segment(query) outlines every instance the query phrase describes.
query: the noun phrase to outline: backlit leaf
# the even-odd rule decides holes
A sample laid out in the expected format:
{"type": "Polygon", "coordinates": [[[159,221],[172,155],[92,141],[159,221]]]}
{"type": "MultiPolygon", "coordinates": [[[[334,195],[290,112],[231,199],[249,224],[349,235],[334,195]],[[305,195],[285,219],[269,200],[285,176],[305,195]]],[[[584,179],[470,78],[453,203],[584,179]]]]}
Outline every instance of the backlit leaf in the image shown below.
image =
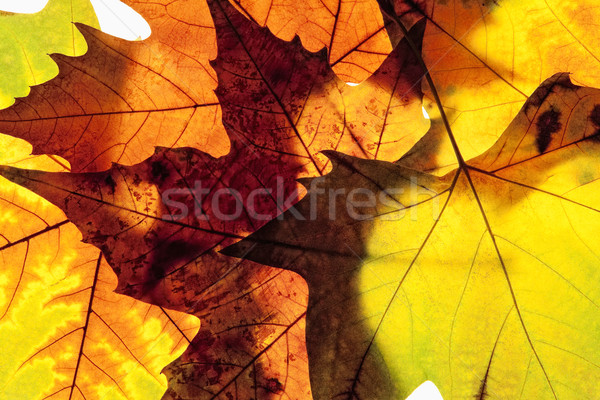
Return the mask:
{"type": "MultiPolygon", "coordinates": [[[[186,347],[197,329],[197,321],[194,317],[142,303],[113,292],[117,280],[95,247],[81,243],[81,234],[66,219],[62,212],[44,200],[5,180],[0,188],[2,242],[0,246],[1,263],[0,286],[0,339],[2,343],[2,362],[0,366],[0,397],[8,399],[36,398],[71,399],[125,398],[142,400],[159,397],[165,390],[167,381],[160,373],[164,366],[178,356],[186,347]]],[[[2,136],[2,147],[10,150],[2,153],[2,162],[25,167],[61,170],[54,160],[46,156],[24,157],[31,148],[21,140],[2,136]]]]}
{"type": "MultiPolygon", "coordinates": [[[[517,114],[530,94],[544,81],[558,72],[570,72],[575,83],[600,88],[600,53],[596,45],[600,39],[600,31],[591,28],[600,15],[600,10],[596,0],[574,1],[538,0],[530,1],[508,0],[436,0],[378,0],[383,9],[395,9],[389,13],[396,15],[409,27],[416,18],[426,16],[428,22],[423,42],[423,57],[432,76],[462,153],[466,159],[479,155],[491,146],[517,114]]],[[[456,162],[444,129],[431,131],[427,149],[430,159],[420,163],[427,169],[443,167],[456,162]]],[[[423,91],[430,102],[426,107],[433,120],[441,120],[431,91],[426,84],[423,91]]]]}
{"type": "Polygon", "coordinates": [[[597,395],[599,326],[598,255],[600,251],[593,234],[600,221],[600,206],[596,194],[598,175],[600,90],[574,86],[565,73],[548,79],[530,98],[514,121],[490,150],[441,178],[380,161],[363,160],[336,153],[327,153],[335,163],[332,173],[308,182],[309,192],[296,208],[223,252],[295,271],[308,281],[307,342],[313,389],[316,398],[402,398],[427,378],[434,381],[445,398],[508,398],[569,399],[592,398],[597,395]],[[348,192],[359,189],[377,195],[377,201],[358,208],[343,195],[334,203],[329,196],[332,190],[348,192]],[[318,212],[311,220],[311,209],[316,201],[318,212]],[[338,211],[335,219],[330,218],[333,207],[338,211]]]}
{"type": "MultiPolygon", "coordinates": [[[[153,157],[133,167],[116,166],[103,173],[61,174],[7,169],[5,175],[43,196],[64,210],[84,233],[84,240],[101,248],[120,280],[116,291],[152,304],[194,314],[202,319],[201,330],[186,354],[166,371],[170,378],[172,396],[197,397],[210,395],[245,396],[258,390],[264,395],[285,393],[294,398],[304,398],[308,393],[303,331],[306,302],[306,284],[294,274],[223,256],[217,251],[261,226],[296,199],[294,178],[308,174],[318,174],[325,166],[316,153],[323,148],[341,148],[352,154],[389,158],[408,147],[401,138],[382,140],[385,128],[401,123],[408,127],[409,121],[397,121],[395,116],[412,115],[417,124],[424,125],[416,84],[422,75],[405,42],[401,43],[373,77],[359,87],[347,86],[332,74],[324,52],[309,53],[296,41],[284,42],[245,18],[226,2],[210,2],[218,35],[219,54],[214,64],[221,83],[217,91],[223,109],[225,125],[230,133],[231,151],[227,156],[216,159],[205,153],[189,149],[172,150],[159,148],[153,157]],[[238,196],[245,208],[238,208],[238,196]],[[337,126],[339,135],[331,136],[337,126]],[[271,57],[274,52],[283,58],[271,57]]],[[[415,29],[415,40],[419,40],[423,25],[415,29]]]]}
{"type": "Polygon", "coordinates": [[[596,225],[600,104],[597,86],[597,1],[580,2],[347,0],[333,1],[142,1],[130,2],[149,21],[153,34],[147,41],[132,43],[113,38],[84,25],[77,25],[91,48],[84,56],[53,55],[61,74],[0,114],[0,129],[31,142],[35,153],[51,156],[28,156],[24,142],[3,137],[4,177],[0,199],[7,204],[0,225],[4,266],[0,280],[0,334],[9,347],[2,362],[2,396],[12,398],[158,398],[169,380],[164,399],[396,399],[405,397],[424,381],[433,380],[446,399],[497,398],[570,399],[595,398],[598,378],[598,249],[592,237],[596,225]],[[43,196],[42,200],[14,183],[43,196]]]}
{"type": "Polygon", "coordinates": [[[15,97],[26,96],[29,92],[29,86],[38,85],[56,76],[58,70],[56,64],[46,55],[50,53],[60,53],[75,56],[85,53],[87,48],[86,43],[79,32],[73,27],[73,22],[78,22],[97,27],[97,21],[91,4],[85,0],[74,0],[68,3],[60,0],[50,0],[43,10],[35,14],[22,14],[0,13],[0,70],[2,74],[0,78],[0,108],[4,108],[12,104],[15,97]]]}

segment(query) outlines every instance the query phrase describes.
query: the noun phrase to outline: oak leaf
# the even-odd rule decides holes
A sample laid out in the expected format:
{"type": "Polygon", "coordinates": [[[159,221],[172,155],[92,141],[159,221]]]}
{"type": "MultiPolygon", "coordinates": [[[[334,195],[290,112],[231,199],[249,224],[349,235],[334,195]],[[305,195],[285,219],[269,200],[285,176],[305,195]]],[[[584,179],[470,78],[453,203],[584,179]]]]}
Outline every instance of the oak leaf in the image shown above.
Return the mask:
{"type": "Polygon", "coordinates": [[[0,12],[0,69],[2,73],[0,80],[0,108],[4,108],[12,104],[15,97],[26,96],[29,92],[29,86],[38,85],[56,76],[58,68],[48,56],[47,53],[59,53],[77,56],[86,52],[87,47],[85,41],[79,32],[73,28],[73,22],[78,22],[93,26],[98,24],[92,5],[87,0],[76,0],[68,4],[59,0],[50,0],[43,10],[32,15],[7,13],[0,12]],[[30,29],[33,25],[37,29],[30,29]]]}

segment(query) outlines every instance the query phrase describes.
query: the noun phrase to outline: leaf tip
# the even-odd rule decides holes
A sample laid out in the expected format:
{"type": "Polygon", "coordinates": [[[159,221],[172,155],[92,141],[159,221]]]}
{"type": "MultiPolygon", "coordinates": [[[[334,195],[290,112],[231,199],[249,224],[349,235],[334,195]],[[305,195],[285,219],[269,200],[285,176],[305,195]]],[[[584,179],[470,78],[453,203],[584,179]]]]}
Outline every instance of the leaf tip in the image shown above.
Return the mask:
{"type": "Polygon", "coordinates": [[[223,249],[219,250],[219,253],[223,254],[223,255],[242,259],[246,258],[251,251],[255,245],[253,242],[251,237],[248,237],[231,245],[223,249]]]}
{"type": "Polygon", "coordinates": [[[302,177],[304,178],[299,178],[295,180],[302,185],[307,188],[310,187],[311,182],[316,178],[306,177],[302,177]]]}
{"type": "Polygon", "coordinates": [[[327,157],[331,162],[334,169],[341,164],[341,163],[349,158],[350,157],[340,152],[333,150],[324,150],[320,152],[327,157]]]}
{"type": "Polygon", "coordinates": [[[21,184],[26,181],[25,175],[26,176],[28,171],[17,168],[8,166],[0,165],[0,176],[1,176],[17,184],[21,184]]]}

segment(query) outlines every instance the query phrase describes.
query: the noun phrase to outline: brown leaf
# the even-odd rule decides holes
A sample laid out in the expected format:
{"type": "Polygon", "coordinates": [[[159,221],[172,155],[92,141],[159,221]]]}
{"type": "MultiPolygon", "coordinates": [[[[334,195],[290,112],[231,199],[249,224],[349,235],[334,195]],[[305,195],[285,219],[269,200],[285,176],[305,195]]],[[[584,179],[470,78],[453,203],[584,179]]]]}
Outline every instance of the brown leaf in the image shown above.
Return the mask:
{"type": "Polygon", "coordinates": [[[331,174],[305,181],[310,192],[294,209],[221,252],[296,272],[307,280],[310,295],[307,316],[307,346],[315,398],[403,398],[425,379],[433,379],[445,398],[505,398],[566,399],[593,398],[597,392],[598,366],[598,324],[600,320],[599,263],[600,246],[594,236],[600,220],[599,180],[600,90],[574,85],[565,73],[548,78],[533,94],[494,146],[483,154],[460,165],[458,169],[439,177],[378,160],[365,160],[329,151],[334,164],[331,174]],[[374,196],[372,201],[352,202],[354,190],[374,196]],[[338,210],[335,219],[330,218],[332,208],[338,210]],[[332,201],[331,192],[341,193],[332,201]]]}
{"type": "MultiPolygon", "coordinates": [[[[427,130],[428,122],[422,115],[420,82],[424,72],[406,40],[402,41],[370,78],[358,86],[348,86],[335,75],[328,64],[325,50],[315,53],[304,50],[297,37],[290,42],[278,40],[267,30],[249,21],[225,2],[209,1],[216,25],[219,54],[213,65],[219,77],[219,86],[216,92],[223,111],[223,121],[234,144],[255,146],[266,152],[282,153],[281,165],[296,163],[306,170],[296,172],[296,176],[315,175],[323,172],[328,159],[318,154],[320,150],[333,149],[366,158],[394,160],[410,148],[427,130]]],[[[425,26],[423,20],[411,32],[411,40],[419,46],[425,26]]]]}
{"type": "MultiPolygon", "coordinates": [[[[0,339],[3,343],[2,396],[6,398],[29,398],[43,396],[54,399],[79,398],[95,399],[118,396],[141,398],[145,395],[159,395],[166,386],[166,379],[160,374],[165,364],[181,354],[197,330],[199,321],[192,316],[139,302],[114,292],[116,277],[96,248],[80,242],[81,233],[66,220],[62,212],[44,200],[7,181],[0,184],[0,205],[2,209],[0,255],[0,339]]],[[[49,157],[22,157],[31,148],[22,141],[1,136],[2,146],[10,151],[3,154],[4,161],[23,166],[56,169],[57,165],[49,157]]]]}
{"type": "Polygon", "coordinates": [[[26,140],[33,145],[34,154],[57,154],[68,160],[74,171],[92,171],[107,169],[113,161],[134,165],[151,155],[155,146],[179,147],[186,146],[198,147],[217,155],[227,154],[227,138],[221,124],[218,103],[213,91],[216,86],[216,76],[207,61],[215,56],[214,28],[205,2],[191,2],[180,0],[165,5],[152,1],[137,2],[131,5],[148,20],[152,30],[151,36],[143,42],[131,42],[116,38],[84,25],[76,25],[87,39],[89,50],[85,55],[78,57],[51,55],[59,67],[59,76],[44,84],[34,87],[28,97],[17,100],[14,106],[0,112],[0,131],[26,140]]]}
{"type": "MultiPolygon", "coordinates": [[[[219,78],[218,93],[231,142],[230,154],[219,158],[191,149],[158,149],[152,158],[131,167],[117,165],[101,173],[59,174],[5,168],[4,175],[45,197],[65,211],[84,234],[84,240],[101,248],[120,280],[116,291],[159,306],[194,314],[203,320],[201,330],[184,356],[166,370],[170,380],[170,398],[197,398],[226,395],[246,397],[258,389],[260,398],[283,393],[301,399],[309,394],[303,331],[307,292],[304,281],[294,274],[226,257],[216,252],[263,225],[297,200],[295,177],[322,173],[326,164],[317,151],[335,147],[357,155],[382,158],[393,157],[415,143],[416,133],[403,140],[404,133],[394,129],[399,137],[385,137],[385,128],[392,125],[407,126],[411,117],[424,127],[418,85],[422,74],[406,43],[402,42],[371,79],[356,88],[345,85],[330,71],[325,52],[311,53],[303,49],[298,40],[286,42],[274,37],[269,31],[249,21],[226,2],[210,1],[218,36],[219,54],[214,64],[219,78]]],[[[424,25],[420,25],[413,31],[415,41],[419,41],[424,25]]]]}

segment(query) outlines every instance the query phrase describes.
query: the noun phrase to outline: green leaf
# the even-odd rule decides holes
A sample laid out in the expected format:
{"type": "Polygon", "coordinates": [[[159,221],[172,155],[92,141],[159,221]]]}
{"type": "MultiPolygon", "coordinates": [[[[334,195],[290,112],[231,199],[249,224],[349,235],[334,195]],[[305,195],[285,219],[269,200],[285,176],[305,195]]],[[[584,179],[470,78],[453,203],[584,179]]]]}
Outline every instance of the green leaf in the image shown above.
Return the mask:
{"type": "Polygon", "coordinates": [[[4,13],[0,14],[0,79],[0,109],[10,106],[14,102],[14,98],[26,96],[29,92],[29,86],[38,85],[49,80],[58,74],[58,68],[48,55],[58,53],[74,56],[83,55],[87,50],[87,45],[82,35],[74,26],[73,22],[79,22],[98,27],[98,23],[92,6],[89,0],[50,0],[43,10],[35,14],[16,14],[4,13]]]}

